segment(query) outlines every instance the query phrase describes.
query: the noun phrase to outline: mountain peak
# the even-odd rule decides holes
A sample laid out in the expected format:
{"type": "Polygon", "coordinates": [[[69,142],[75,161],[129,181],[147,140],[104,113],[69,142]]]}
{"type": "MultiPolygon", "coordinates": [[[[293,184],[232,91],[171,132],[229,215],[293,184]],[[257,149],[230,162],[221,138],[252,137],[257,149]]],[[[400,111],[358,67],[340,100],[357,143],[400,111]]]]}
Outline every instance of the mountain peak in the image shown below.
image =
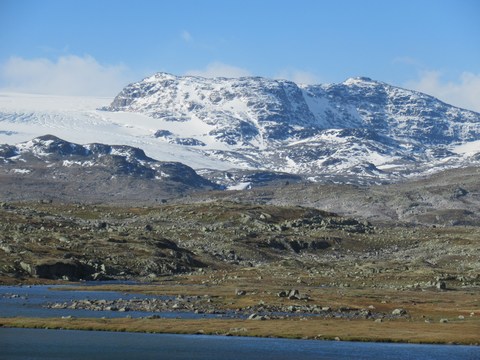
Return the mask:
{"type": "Polygon", "coordinates": [[[351,77],[344,81],[342,84],[349,86],[354,85],[360,86],[369,85],[374,85],[379,83],[380,82],[370,79],[372,78],[366,77],[351,77]]]}
{"type": "Polygon", "coordinates": [[[163,80],[175,80],[179,77],[177,76],[169,73],[163,72],[158,72],[154,74],[143,79],[142,82],[148,83],[157,82],[163,80]]]}

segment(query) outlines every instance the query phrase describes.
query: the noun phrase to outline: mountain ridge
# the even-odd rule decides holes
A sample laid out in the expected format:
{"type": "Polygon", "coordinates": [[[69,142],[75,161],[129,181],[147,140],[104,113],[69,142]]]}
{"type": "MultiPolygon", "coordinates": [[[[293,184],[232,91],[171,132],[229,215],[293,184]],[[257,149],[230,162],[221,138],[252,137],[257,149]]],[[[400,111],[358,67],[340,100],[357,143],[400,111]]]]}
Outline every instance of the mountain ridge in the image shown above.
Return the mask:
{"type": "MultiPolygon", "coordinates": [[[[123,144],[143,149],[148,156],[158,160],[180,162],[208,174],[207,170],[236,172],[255,171],[270,173],[287,173],[314,182],[365,184],[394,182],[449,169],[478,165],[480,161],[480,114],[451,106],[428,95],[394,86],[364,77],[350,78],[338,84],[300,85],[288,80],[276,80],[259,77],[227,78],[206,78],[158,73],[126,86],[108,106],[104,105],[106,100],[66,99],[4,96],[0,97],[0,141],[13,145],[50,133],[74,143],[123,144]]],[[[232,188],[249,181],[236,175],[224,178],[222,185],[232,188]]]]}
{"type": "MultiPolygon", "coordinates": [[[[455,154],[455,146],[480,140],[480,114],[449,105],[431,96],[364,77],[350,78],[340,84],[298,85],[288,80],[274,80],[260,77],[224,78],[206,78],[194,76],[177,76],[165,73],[157,73],[122,89],[105,111],[140,113],[159,120],[163,124],[174,123],[191,124],[187,143],[209,156],[230,162],[236,167],[281,171],[304,175],[317,182],[326,176],[359,176],[366,179],[393,181],[413,174],[422,174],[436,167],[444,168],[472,160],[455,154]]],[[[174,141],[176,135],[168,129],[158,129],[157,133],[169,132],[168,141],[174,141]]],[[[177,143],[185,143],[184,134],[177,136],[177,143]]]]}
{"type": "Polygon", "coordinates": [[[2,199],[10,200],[42,198],[71,199],[78,201],[118,201],[122,199],[126,201],[137,199],[141,201],[177,197],[192,191],[206,191],[220,189],[222,187],[197,174],[193,169],[181,163],[158,161],[147,156],[143,150],[130,146],[95,143],[84,145],[69,142],[52,135],[44,135],[14,146],[5,144],[0,146],[0,182],[2,186],[2,199]]]}

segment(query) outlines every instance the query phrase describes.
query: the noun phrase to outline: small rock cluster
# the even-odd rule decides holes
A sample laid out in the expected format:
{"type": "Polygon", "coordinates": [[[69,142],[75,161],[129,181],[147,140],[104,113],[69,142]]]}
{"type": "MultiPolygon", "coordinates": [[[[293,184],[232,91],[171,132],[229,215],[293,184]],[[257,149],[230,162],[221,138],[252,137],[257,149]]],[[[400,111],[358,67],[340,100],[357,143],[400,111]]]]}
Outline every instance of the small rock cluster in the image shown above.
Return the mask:
{"type": "Polygon", "coordinates": [[[291,300],[309,300],[309,299],[308,295],[304,294],[300,295],[300,293],[298,290],[294,289],[291,290],[281,291],[278,293],[277,294],[278,297],[287,298],[291,300]]]}

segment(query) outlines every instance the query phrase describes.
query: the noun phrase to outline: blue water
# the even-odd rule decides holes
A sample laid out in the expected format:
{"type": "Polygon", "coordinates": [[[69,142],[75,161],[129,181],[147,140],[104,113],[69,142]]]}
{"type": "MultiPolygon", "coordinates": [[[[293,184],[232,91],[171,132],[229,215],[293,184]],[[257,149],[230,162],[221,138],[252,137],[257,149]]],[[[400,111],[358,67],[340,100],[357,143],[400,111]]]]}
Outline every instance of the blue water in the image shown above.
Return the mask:
{"type": "MultiPolygon", "coordinates": [[[[75,331],[27,329],[0,329],[0,359],[214,359],[303,359],[440,359],[455,359],[480,360],[480,347],[365,343],[337,342],[227,337],[221,336],[171,335],[75,331]]],[[[128,316],[137,317],[155,314],[146,312],[134,312],[122,313],[107,311],[74,310],[68,309],[47,309],[43,306],[49,302],[64,302],[83,299],[104,299],[108,300],[153,297],[139,294],[93,291],[61,291],[58,286],[0,286],[0,317],[22,316],[39,317],[56,317],[72,315],[79,317],[123,317],[128,316]],[[19,296],[12,298],[13,293],[19,296]]],[[[155,313],[164,317],[204,317],[200,314],[172,312],[173,313],[155,313]]]]}
{"type": "Polygon", "coordinates": [[[44,307],[48,303],[62,303],[74,300],[79,300],[88,299],[92,300],[99,299],[112,300],[121,299],[133,299],[158,298],[162,299],[171,298],[166,296],[155,296],[131,293],[125,293],[105,291],[65,291],[60,289],[66,286],[38,285],[33,286],[0,286],[0,317],[60,317],[64,316],[87,317],[108,317],[108,318],[129,316],[134,317],[145,317],[153,314],[168,318],[191,318],[214,317],[215,315],[196,314],[192,312],[149,312],[131,311],[127,312],[103,311],[97,311],[78,309],[74,310],[70,309],[49,309],[44,307]],[[15,295],[19,297],[11,297],[15,295]]]}
{"type": "Polygon", "coordinates": [[[201,359],[216,360],[233,359],[252,360],[256,359],[269,360],[299,359],[303,360],[318,359],[326,360],[333,359],[414,360],[476,360],[480,359],[480,348],[471,346],[391,344],[387,343],[366,343],[300,340],[270,339],[215,336],[121,333],[32,329],[14,329],[0,328],[0,359],[167,359],[171,360],[186,359],[201,359]]]}

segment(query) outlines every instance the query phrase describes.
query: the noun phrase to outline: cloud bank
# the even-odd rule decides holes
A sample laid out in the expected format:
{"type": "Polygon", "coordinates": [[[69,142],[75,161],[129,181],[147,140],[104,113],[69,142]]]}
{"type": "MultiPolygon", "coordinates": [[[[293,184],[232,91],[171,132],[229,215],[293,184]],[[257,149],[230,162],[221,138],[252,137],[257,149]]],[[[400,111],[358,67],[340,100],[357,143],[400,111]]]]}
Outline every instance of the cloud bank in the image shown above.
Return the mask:
{"type": "Polygon", "coordinates": [[[277,79],[284,79],[292,81],[298,84],[306,84],[310,85],[315,84],[319,84],[320,80],[318,76],[310,72],[305,71],[296,69],[292,70],[285,70],[278,73],[275,77],[277,79]]]}
{"type": "Polygon", "coordinates": [[[442,78],[442,73],[438,71],[424,71],[420,73],[419,79],[408,81],[404,87],[423,92],[436,97],[445,102],[459,107],[480,112],[480,74],[476,74],[469,72],[462,73],[456,81],[444,81],[442,78]]]}
{"type": "Polygon", "coordinates": [[[11,57],[4,63],[0,65],[0,86],[3,91],[11,91],[15,92],[60,95],[105,96],[115,96],[129,81],[128,68],[123,65],[103,65],[99,63],[92,57],[88,55],[82,57],[74,55],[60,56],[55,62],[45,58],[26,59],[21,57],[11,57]]]}
{"type": "Polygon", "coordinates": [[[186,42],[191,42],[193,41],[193,37],[190,32],[186,31],[188,30],[183,30],[181,34],[182,39],[186,42]]]}
{"type": "Polygon", "coordinates": [[[238,67],[226,64],[219,62],[214,62],[207,65],[205,69],[195,70],[190,70],[185,73],[186,75],[195,76],[199,76],[207,78],[221,77],[232,78],[236,78],[240,77],[251,76],[251,74],[248,70],[238,67]]]}

